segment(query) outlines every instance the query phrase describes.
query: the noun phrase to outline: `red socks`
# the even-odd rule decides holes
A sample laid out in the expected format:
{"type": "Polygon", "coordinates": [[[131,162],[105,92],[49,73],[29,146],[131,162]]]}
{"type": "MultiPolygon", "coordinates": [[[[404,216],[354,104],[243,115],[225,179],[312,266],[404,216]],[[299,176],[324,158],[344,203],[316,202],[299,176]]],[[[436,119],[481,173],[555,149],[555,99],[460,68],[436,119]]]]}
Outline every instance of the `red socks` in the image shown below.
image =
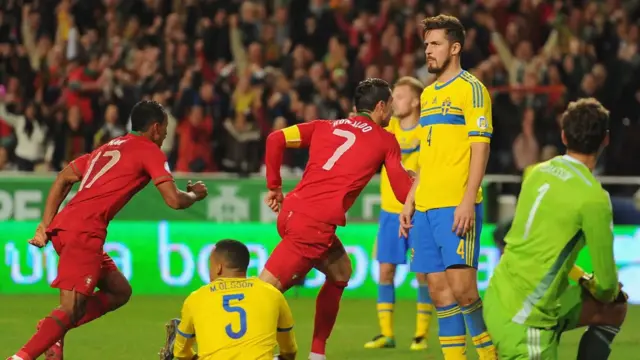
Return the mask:
{"type": "Polygon", "coordinates": [[[67,313],[59,309],[57,309],[52,311],[50,315],[41,321],[39,328],[32,338],[27,343],[17,354],[19,356],[26,360],[31,360],[36,359],[63,337],[71,325],[70,317],[67,313]]]}
{"type": "Polygon", "coordinates": [[[78,327],[94,320],[100,317],[110,311],[109,296],[105,292],[99,291],[94,296],[87,298],[85,315],[75,324],[71,324],[70,318],[68,314],[60,309],[56,309],[47,317],[40,322],[39,327],[36,333],[18,353],[16,354],[26,360],[32,360],[36,359],[58,341],[64,338],[65,334],[69,329],[78,327]]]}
{"type": "Polygon", "coordinates": [[[316,302],[316,308],[313,337],[311,349],[311,352],[317,354],[325,354],[326,343],[334,327],[339,310],[340,301],[344,290],[347,286],[347,282],[340,281],[336,282],[325,281],[318,295],[316,302]]]}
{"type": "Polygon", "coordinates": [[[98,291],[94,296],[88,298],[86,304],[86,308],[85,315],[72,327],[74,328],[78,327],[94,320],[102,316],[110,311],[109,299],[109,295],[102,291],[98,291]]]}

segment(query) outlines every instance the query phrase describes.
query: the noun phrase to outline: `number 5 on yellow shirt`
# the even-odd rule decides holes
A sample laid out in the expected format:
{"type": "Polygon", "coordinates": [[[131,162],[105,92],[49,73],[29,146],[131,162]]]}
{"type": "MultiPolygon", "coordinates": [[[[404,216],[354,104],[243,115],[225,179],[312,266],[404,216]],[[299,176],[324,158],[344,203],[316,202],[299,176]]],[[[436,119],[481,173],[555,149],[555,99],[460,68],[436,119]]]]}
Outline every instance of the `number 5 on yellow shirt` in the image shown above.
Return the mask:
{"type": "Polygon", "coordinates": [[[246,334],[247,330],[247,313],[242,307],[238,306],[234,306],[230,305],[231,300],[235,300],[240,301],[244,299],[244,294],[229,294],[223,296],[223,308],[226,312],[233,313],[238,313],[240,321],[240,328],[237,332],[233,330],[233,327],[231,323],[227,324],[225,328],[226,333],[230,338],[235,339],[240,339],[246,334]]]}

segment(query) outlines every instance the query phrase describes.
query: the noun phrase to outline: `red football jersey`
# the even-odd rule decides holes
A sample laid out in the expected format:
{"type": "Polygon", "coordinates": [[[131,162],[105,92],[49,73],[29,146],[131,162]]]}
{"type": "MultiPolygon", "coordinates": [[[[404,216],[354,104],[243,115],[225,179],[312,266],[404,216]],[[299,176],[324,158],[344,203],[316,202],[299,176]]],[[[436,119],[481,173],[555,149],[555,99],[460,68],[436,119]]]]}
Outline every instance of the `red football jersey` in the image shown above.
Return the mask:
{"type": "Polygon", "coordinates": [[[70,166],[82,179],[76,195],[72,199],[54,218],[47,230],[49,232],[59,229],[93,233],[100,236],[106,235],[106,229],[110,221],[129,200],[152,180],[156,186],[161,183],[173,180],[165,155],[155,143],[140,135],[129,134],[112,140],[89,154],[84,155],[71,162],[70,166]]]}
{"type": "Polygon", "coordinates": [[[266,166],[267,174],[267,187],[272,190],[281,186],[280,167],[285,146],[292,147],[309,147],[309,159],[301,180],[295,188],[287,195],[282,208],[299,212],[322,222],[343,226],[346,222],[345,215],[368,182],[384,164],[387,170],[395,194],[399,201],[404,202],[412,184],[411,178],[401,164],[401,151],[395,136],[374,123],[367,115],[359,115],[352,118],[332,121],[318,120],[290,127],[270,134],[267,140],[266,166]]]}

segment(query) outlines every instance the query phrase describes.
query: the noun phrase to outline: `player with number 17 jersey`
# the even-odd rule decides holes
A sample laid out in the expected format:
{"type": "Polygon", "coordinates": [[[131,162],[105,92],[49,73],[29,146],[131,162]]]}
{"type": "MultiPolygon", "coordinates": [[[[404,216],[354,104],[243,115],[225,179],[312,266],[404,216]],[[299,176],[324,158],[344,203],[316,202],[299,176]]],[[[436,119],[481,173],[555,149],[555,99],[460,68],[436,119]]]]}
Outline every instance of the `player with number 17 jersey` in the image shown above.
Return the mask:
{"type": "Polygon", "coordinates": [[[267,144],[267,187],[271,190],[281,187],[280,169],[284,147],[309,147],[309,159],[301,180],[295,188],[287,194],[278,217],[277,224],[282,240],[264,267],[278,278],[285,290],[291,286],[297,277],[302,277],[322,258],[333,244],[339,242],[335,232],[337,226],[343,226],[347,223],[345,215],[368,182],[384,163],[394,192],[399,201],[404,202],[413,182],[401,163],[401,151],[395,137],[373,121],[367,113],[359,113],[351,118],[333,121],[319,120],[292,126],[270,134],[267,144]]]}
{"type": "Polygon", "coordinates": [[[77,193],[67,205],[56,215],[46,231],[60,257],[58,276],[51,286],[67,290],[73,289],[86,295],[91,295],[102,272],[117,269],[112,260],[103,250],[108,224],[118,212],[131,198],[151,181],[156,185],[173,180],[164,154],[157,145],[147,138],[136,133],[132,133],[113,140],[95,150],[72,161],[69,165],[81,180],[77,193]]]}

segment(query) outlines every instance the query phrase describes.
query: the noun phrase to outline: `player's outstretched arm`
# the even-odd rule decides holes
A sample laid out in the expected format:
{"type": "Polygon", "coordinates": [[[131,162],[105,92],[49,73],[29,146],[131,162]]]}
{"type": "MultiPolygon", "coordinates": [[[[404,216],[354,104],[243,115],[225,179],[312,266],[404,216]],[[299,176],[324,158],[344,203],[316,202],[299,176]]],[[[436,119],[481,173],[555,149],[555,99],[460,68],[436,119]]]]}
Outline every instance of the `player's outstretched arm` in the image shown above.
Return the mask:
{"type": "MultiPolygon", "coordinates": [[[[415,176],[413,183],[405,201],[402,212],[400,214],[400,219],[399,236],[404,238],[408,238],[409,231],[412,226],[412,218],[414,214],[415,210],[415,194],[420,181],[419,180],[419,176],[415,176]]],[[[420,169],[417,169],[418,174],[420,169]]]]}
{"type": "Polygon", "coordinates": [[[286,360],[295,360],[297,353],[297,345],[293,329],[294,323],[292,314],[287,302],[283,295],[280,295],[281,301],[279,311],[279,315],[277,333],[277,340],[279,347],[280,354],[279,355],[279,359],[286,360]]]}
{"type": "Polygon", "coordinates": [[[585,202],[582,209],[582,228],[591,257],[594,272],[594,276],[589,287],[591,293],[599,301],[607,303],[614,301],[618,295],[620,289],[617,274],[617,268],[615,263],[613,247],[613,218],[612,211],[608,195],[605,191],[601,198],[590,199],[585,202]]]}
{"type": "Polygon", "coordinates": [[[59,172],[50,189],[46,201],[42,219],[36,230],[34,237],[29,242],[30,244],[40,248],[44,247],[48,241],[48,237],[46,233],[46,228],[50,225],[58,211],[62,202],[68,195],[73,185],[82,180],[82,174],[90,155],[86,154],[75,160],[59,172]]]}
{"type": "Polygon", "coordinates": [[[302,148],[310,146],[312,135],[319,121],[314,121],[306,123],[292,126],[279,130],[273,131],[267,138],[266,144],[265,165],[266,169],[267,189],[272,190],[281,188],[282,181],[280,171],[283,159],[284,152],[286,148],[302,148]]]}
{"type": "Polygon", "coordinates": [[[386,168],[390,183],[395,196],[400,203],[405,203],[412,187],[412,177],[405,169],[402,164],[401,151],[398,143],[394,137],[388,136],[387,149],[384,164],[386,168]]]}
{"type": "Polygon", "coordinates": [[[78,168],[84,166],[80,164],[85,164],[89,159],[90,155],[88,154],[80,157],[72,162],[59,172],[49,191],[44,210],[41,225],[47,227],[51,222],[57,213],[62,202],[68,195],[73,185],[74,184],[82,180],[82,171],[78,168]]]}
{"type": "Polygon", "coordinates": [[[206,186],[201,182],[197,182],[193,185],[189,183],[187,187],[187,191],[183,191],[177,188],[173,181],[167,181],[156,185],[166,203],[170,207],[177,210],[189,208],[191,206],[197,201],[204,199],[208,193],[206,186]]]}

